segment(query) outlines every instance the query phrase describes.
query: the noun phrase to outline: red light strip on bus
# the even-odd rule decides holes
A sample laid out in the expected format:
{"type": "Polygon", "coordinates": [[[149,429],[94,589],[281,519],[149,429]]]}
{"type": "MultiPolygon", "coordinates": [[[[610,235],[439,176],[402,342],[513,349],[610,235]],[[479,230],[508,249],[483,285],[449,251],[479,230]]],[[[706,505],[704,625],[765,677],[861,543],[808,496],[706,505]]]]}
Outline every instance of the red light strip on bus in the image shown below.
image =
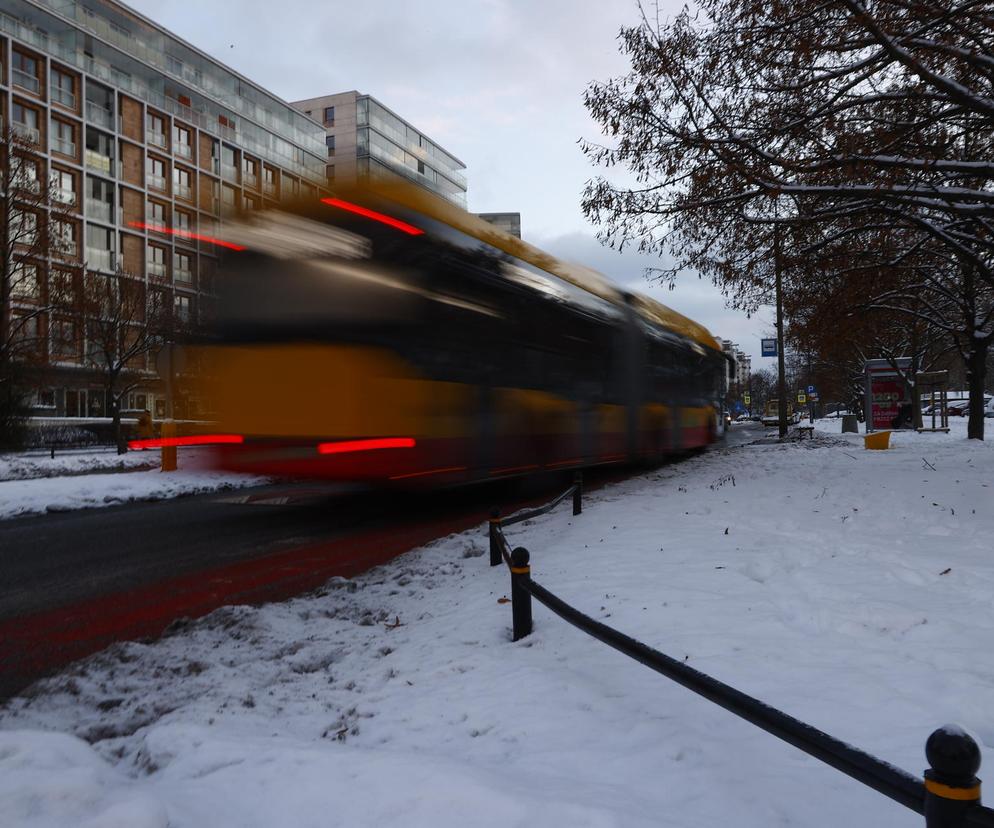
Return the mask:
{"type": "Polygon", "coordinates": [[[411,235],[423,235],[424,231],[398,219],[389,216],[337,198],[322,198],[322,203],[348,211],[382,223],[411,235]]]}
{"type": "Polygon", "coordinates": [[[243,251],[248,249],[244,246],[205,235],[196,233],[178,228],[172,228],[162,225],[134,221],[128,223],[128,226],[138,229],[153,231],[188,239],[204,241],[215,245],[221,247],[237,251],[243,251]]]}
{"type": "Polygon", "coordinates": [[[192,446],[226,444],[244,444],[244,436],[233,434],[216,434],[214,435],[203,435],[133,440],[128,442],[129,449],[150,449],[179,446],[192,446]]]}
{"type": "Polygon", "coordinates": [[[414,438],[382,438],[346,441],[329,442],[318,444],[317,449],[319,454],[333,454],[395,448],[412,448],[416,445],[414,438]]]}

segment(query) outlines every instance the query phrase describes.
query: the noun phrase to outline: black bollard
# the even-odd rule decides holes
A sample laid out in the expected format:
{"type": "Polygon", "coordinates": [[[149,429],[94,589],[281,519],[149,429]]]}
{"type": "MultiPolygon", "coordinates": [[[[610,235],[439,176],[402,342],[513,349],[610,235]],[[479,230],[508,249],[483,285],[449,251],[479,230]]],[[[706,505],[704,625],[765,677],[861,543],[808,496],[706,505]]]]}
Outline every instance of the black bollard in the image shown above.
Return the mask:
{"type": "Polygon", "coordinates": [[[522,547],[518,547],[511,552],[511,588],[513,631],[512,641],[517,641],[531,633],[532,629],[532,619],[531,594],[524,588],[523,583],[530,580],[529,551],[522,547]]]}
{"type": "Polygon", "coordinates": [[[578,471],[574,475],[574,488],[572,502],[574,516],[581,514],[582,510],[582,472],[578,471]]]}
{"type": "Polygon", "coordinates": [[[491,512],[489,523],[490,567],[499,566],[502,562],[502,557],[498,532],[500,528],[500,509],[494,508],[491,512]]]}
{"type": "Polygon", "coordinates": [[[973,808],[980,805],[981,784],[976,775],[981,763],[980,751],[975,741],[956,725],[946,725],[933,732],[926,742],[925,753],[930,766],[924,773],[925,798],[924,809],[926,828],[960,828],[966,825],[966,815],[973,808]]]}

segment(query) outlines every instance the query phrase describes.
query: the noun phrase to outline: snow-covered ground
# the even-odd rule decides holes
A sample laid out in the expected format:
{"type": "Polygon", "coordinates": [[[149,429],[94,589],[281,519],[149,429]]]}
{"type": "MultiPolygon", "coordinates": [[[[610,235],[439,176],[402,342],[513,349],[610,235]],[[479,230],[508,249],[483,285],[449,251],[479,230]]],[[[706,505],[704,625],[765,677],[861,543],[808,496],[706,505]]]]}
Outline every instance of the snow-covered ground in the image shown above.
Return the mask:
{"type": "Polygon", "coordinates": [[[39,513],[105,506],[138,500],[159,500],[179,496],[252,486],[267,482],[265,478],[250,475],[226,473],[208,470],[204,450],[184,449],[179,452],[178,471],[163,473],[159,470],[159,453],[151,451],[129,452],[123,455],[98,451],[58,454],[54,460],[49,455],[25,454],[0,456],[0,519],[39,513]]]}
{"type": "MultiPolygon", "coordinates": [[[[223,609],[154,643],[119,645],[35,687],[0,711],[0,824],[7,826],[460,826],[920,826],[917,816],[580,633],[536,604],[534,635],[510,644],[507,570],[488,567],[483,528],[447,538],[351,581],[335,580],[313,596],[273,605],[223,609]]],[[[960,722],[980,740],[988,767],[994,760],[994,611],[990,597],[994,588],[994,446],[953,435],[894,434],[889,452],[864,451],[860,439],[820,433],[812,440],[782,444],[765,442],[715,451],[595,492],[575,519],[567,507],[507,531],[513,542],[532,550],[533,578],[576,606],[629,634],[911,772],[922,771],[924,738],[943,722],[960,722]]]]}
{"type": "Polygon", "coordinates": [[[104,472],[131,471],[159,467],[159,454],[148,451],[129,452],[120,456],[114,448],[67,450],[57,451],[54,459],[49,452],[38,450],[0,455],[0,482],[31,479],[56,477],[104,472]]]}

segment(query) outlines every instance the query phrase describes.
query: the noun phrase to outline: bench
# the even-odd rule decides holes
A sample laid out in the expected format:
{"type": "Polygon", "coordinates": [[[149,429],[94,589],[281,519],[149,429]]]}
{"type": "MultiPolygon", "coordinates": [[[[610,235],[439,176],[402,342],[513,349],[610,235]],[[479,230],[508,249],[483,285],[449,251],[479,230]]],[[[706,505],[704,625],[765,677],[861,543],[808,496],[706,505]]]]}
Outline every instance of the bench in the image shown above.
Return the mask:
{"type": "Polygon", "coordinates": [[[813,425],[798,425],[796,429],[798,435],[798,439],[803,439],[806,433],[809,438],[813,439],[814,427],[813,425]]]}

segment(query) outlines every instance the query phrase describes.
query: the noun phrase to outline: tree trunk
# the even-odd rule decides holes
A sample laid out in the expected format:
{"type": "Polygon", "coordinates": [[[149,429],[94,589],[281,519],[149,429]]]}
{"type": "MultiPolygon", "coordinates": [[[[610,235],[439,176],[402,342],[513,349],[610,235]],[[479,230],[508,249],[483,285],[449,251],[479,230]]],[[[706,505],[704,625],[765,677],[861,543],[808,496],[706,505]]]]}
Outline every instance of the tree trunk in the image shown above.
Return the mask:
{"type": "Polygon", "coordinates": [[[126,443],[123,438],[120,409],[120,400],[116,399],[112,389],[109,389],[107,394],[109,402],[112,408],[112,425],[118,454],[121,455],[127,453],[127,448],[126,443]]]}
{"type": "Polygon", "coordinates": [[[974,337],[969,343],[970,350],[966,360],[967,377],[969,393],[969,411],[968,438],[984,440],[984,433],[985,414],[984,407],[984,390],[986,375],[986,361],[991,339],[978,339],[974,337]]]}

